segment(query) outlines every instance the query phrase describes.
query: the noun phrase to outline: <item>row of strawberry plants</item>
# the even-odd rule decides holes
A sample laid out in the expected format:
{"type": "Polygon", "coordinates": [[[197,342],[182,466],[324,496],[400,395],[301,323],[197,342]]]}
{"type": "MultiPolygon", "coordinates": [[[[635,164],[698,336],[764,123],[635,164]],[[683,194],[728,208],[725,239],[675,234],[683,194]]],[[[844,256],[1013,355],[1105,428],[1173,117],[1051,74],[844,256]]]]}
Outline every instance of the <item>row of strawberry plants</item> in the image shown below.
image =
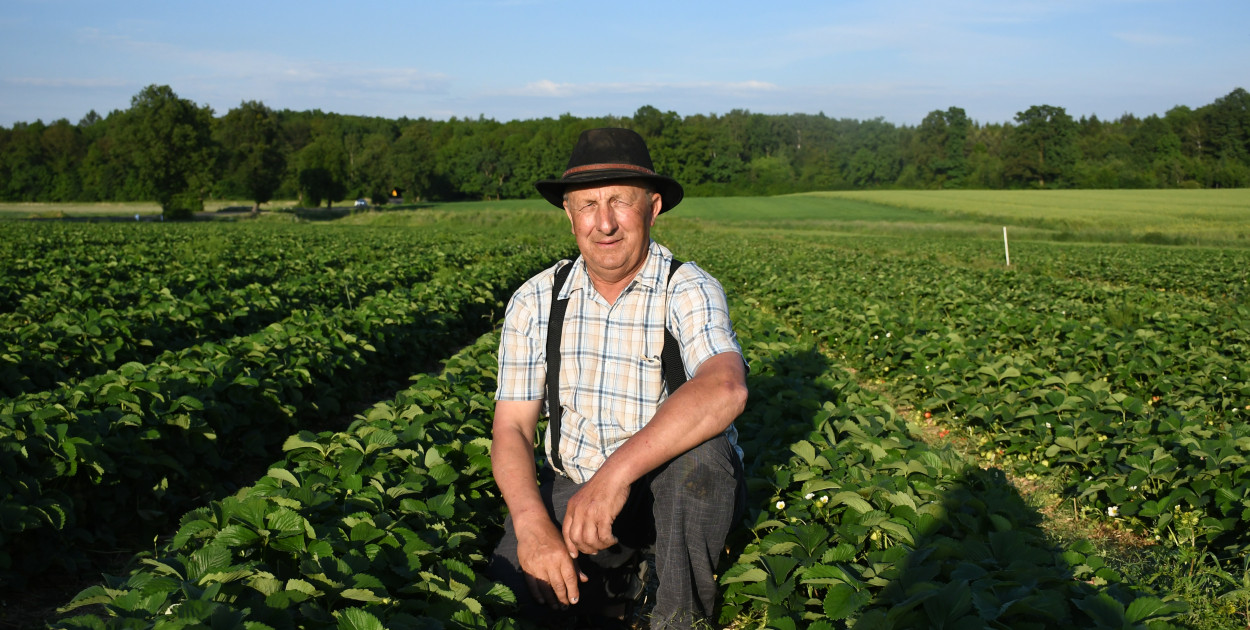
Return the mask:
{"type": "MultiPolygon", "coordinates": [[[[752,498],[747,528],[733,536],[727,572],[725,620],[779,627],[807,627],[829,614],[839,626],[856,619],[866,627],[905,627],[933,612],[955,622],[1005,627],[1032,619],[1046,628],[1066,621],[1086,627],[1127,627],[1130,622],[1157,622],[1176,608],[1152,598],[1137,598],[1123,585],[1098,588],[1082,580],[1118,583],[1119,576],[1082,548],[1059,554],[1033,529],[1028,510],[1001,480],[978,477],[947,450],[933,451],[914,441],[888,406],[836,369],[812,343],[771,313],[769,303],[749,297],[733,302],[734,317],[751,366],[752,400],[739,422],[752,498]]],[[[490,335],[449,363],[440,380],[423,377],[391,403],[375,406],[345,433],[301,434],[286,441],[287,459],[253,487],[187,515],[172,541],[130,574],[81,593],[72,606],[103,605],[104,613],[61,620],[60,628],[187,627],[211,621],[254,628],[512,627],[512,594],[484,580],[485,557],[497,536],[503,506],[490,480],[487,436],[496,338],[490,335]]]]}
{"type": "Polygon", "coordinates": [[[760,242],[753,243],[785,275],[768,284],[777,303],[813,326],[837,355],[875,378],[887,379],[899,401],[936,412],[941,419],[969,429],[991,462],[1006,456],[1026,474],[1059,474],[1069,481],[1069,492],[1100,512],[1111,514],[1163,539],[1199,540],[1238,556],[1250,545],[1243,523],[1250,518],[1250,440],[1246,440],[1244,419],[1250,399],[1250,371],[1243,358],[1250,353],[1250,311],[1221,292],[1157,290],[1172,283],[1175,251],[1157,248],[1126,248],[1126,256],[1139,260],[1136,285],[1110,285],[1095,279],[1053,277],[1054,268],[1002,270],[975,265],[952,268],[951,262],[927,254],[933,243],[894,251],[868,242],[859,246],[760,242]],[[1175,519],[1182,514],[1190,524],[1179,530],[1175,519]]]}
{"type": "MultiPolygon", "coordinates": [[[[104,610],[59,621],[57,628],[109,628],[194,625],[216,618],[253,628],[329,627],[390,628],[461,627],[514,627],[515,597],[505,588],[484,579],[489,554],[500,534],[504,507],[491,477],[488,440],[498,338],[493,332],[448,361],[440,378],[423,375],[393,400],[366,411],[345,432],[300,433],[285,442],[286,458],[254,486],[184,516],[176,535],[152,557],[142,557],[129,576],[106,578],[106,584],[85,590],[65,610],[76,612],[91,605],[104,610]]],[[[774,344],[780,333],[771,321],[754,328],[761,338],[746,343],[774,344]]],[[[759,427],[779,439],[801,434],[770,421],[759,427]]],[[[750,314],[750,309],[736,304],[735,312],[750,314]]]]}
{"type": "Polygon", "coordinates": [[[504,507],[490,476],[489,429],[498,335],[491,332],[446,362],[442,376],[422,375],[392,400],[374,405],[343,432],[299,433],[284,442],[285,458],[254,485],[185,515],[172,539],[154,554],[141,556],[130,576],[108,577],[105,584],[84,590],[65,608],[66,612],[100,611],[64,618],[53,625],[60,629],[169,627],[324,628],[349,628],[362,630],[449,627],[473,628],[510,627],[513,593],[483,577],[486,560],[499,532],[504,507]]]}
{"type": "Polygon", "coordinates": [[[0,251],[0,313],[16,311],[33,321],[44,321],[64,309],[119,309],[155,291],[166,290],[177,296],[279,282],[290,276],[300,276],[361,265],[395,265],[394,273],[401,273],[413,251],[438,242],[441,228],[426,236],[384,230],[326,231],[315,226],[200,224],[77,224],[0,222],[0,230],[9,246],[0,251]]]}
{"type": "Polygon", "coordinates": [[[1033,272],[1064,278],[1079,278],[1123,286],[1140,286],[1208,298],[1213,300],[1244,301],[1250,294],[1250,276],[1245,272],[1250,263],[1250,252],[1241,249],[1195,248],[1172,248],[1102,245],[1073,245],[1063,246],[1050,243],[1026,243],[1011,248],[1016,263],[1022,262],[1033,272]]]}
{"type": "MultiPolygon", "coordinates": [[[[1196,262],[1243,256],[1243,252],[1190,252],[1144,247],[1124,248],[1118,264],[1135,268],[1132,285],[1112,284],[1080,255],[1084,248],[1054,248],[1077,276],[1059,276],[1057,264],[1026,264],[1010,271],[994,268],[974,242],[909,243],[841,240],[805,247],[800,236],[774,252],[766,239],[755,238],[752,245],[772,262],[778,307],[806,315],[834,353],[874,381],[883,383],[902,405],[926,408],[952,431],[961,428],[982,450],[982,460],[1025,477],[1056,476],[1084,515],[1129,526],[1164,543],[1219,551],[1217,560],[1239,562],[1246,547],[1250,442],[1246,437],[1247,371],[1246,312],[1235,295],[1247,275],[1239,271],[1205,289],[1185,278],[1196,262]],[[806,292],[788,290],[787,273],[805,277],[806,292]],[[830,266],[821,274],[808,260],[822,260],[830,266]]],[[[1032,258],[1043,260],[1048,248],[1034,243],[1032,258]]],[[[1091,258],[1106,256],[1102,248],[1087,248],[1091,258]]]]}
{"type": "Polygon", "coordinates": [[[211,231],[202,226],[170,224],[152,225],[2,222],[0,227],[9,243],[0,257],[0,278],[4,279],[0,302],[0,312],[18,311],[35,321],[43,321],[62,309],[117,308],[140,299],[151,290],[150,280],[158,280],[157,289],[166,289],[176,296],[222,288],[234,288],[273,281],[287,270],[286,263],[309,264],[318,259],[306,256],[283,258],[281,249],[265,243],[281,230],[243,232],[229,226],[215,226],[211,231]]]}
{"type": "MultiPolygon", "coordinates": [[[[342,286],[326,285],[324,274],[322,281],[311,283],[292,278],[278,285],[253,284],[237,289],[175,296],[166,291],[155,292],[151,299],[120,309],[61,311],[45,322],[26,322],[8,329],[0,337],[0,345],[5,351],[0,356],[0,395],[11,397],[27,392],[55,387],[57,383],[79,379],[127,362],[147,362],[166,351],[216,339],[244,334],[279,320],[299,304],[329,301],[336,297],[343,303],[342,286]]],[[[359,274],[361,280],[352,283],[353,291],[365,296],[382,288],[365,280],[377,275],[359,274]]],[[[411,279],[418,283],[426,278],[415,276],[411,279]]]]}
{"type": "MultiPolygon", "coordinates": [[[[1250,398],[1250,371],[1246,366],[1248,313],[1243,307],[1195,304],[1188,298],[1160,300],[1150,290],[1099,290],[1070,281],[1045,283],[1053,296],[1067,297],[1075,290],[1094,295],[1080,300],[1095,307],[1083,309],[1074,299],[1072,313],[1045,313],[1026,318],[983,302],[979,320],[962,324],[954,341],[942,330],[922,335],[902,335],[879,344],[878,364],[906,384],[898,389],[918,404],[955,418],[987,441],[982,446],[988,458],[1009,456],[1026,465],[1027,474],[1061,474],[1079,499],[1092,499],[1094,507],[1158,537],[1206,542],[1232,556],[1241,556],[1250,545],[1242,524],[1250,519],[1250,441],[1243,418],[1250,398]],[[1132,295],[1108,314],[1099,298],[1122,300],[1132,295]],[[1178,530],[1175,517],[1183,515],[1191,521],[1178,530]]],[[[888,322],[884,328],[906,331],[913,320],[888,322]]]]}
{"type": "MultiPolygon", "coordinates": [[[[758,473],[752,523],[733,565],[721,576],[726,602],[720,621],[773,628],[1054,627],[1065,625],[1086,628],[1169,627],[1165,621],[1185,606],[1138,593],[1086,546],[1057,550],[1036,525],[1038,518],[1000,474],[966,465],[950,449],[933,449],[918,441],[885,400],[860,388],[849,374],[809,359],[804,377],[779,377],[774,391],[756,386],[751,394],[826,401],[786,424],[809,429],[806,438],[791,443],[789,460],[758,473]]],[[[745,441],[748,457],[777,457],[775,442],[745,441]]],[[[813,348],[798,346],[799,354],[819,355],[813,348]]]]}
{"type": "MultiPolygon", "coordinates": [[[[747,528],[735,535],[733,561],[721,577],[726,599],[720,622],[773,628],[1054,627],[1063,624],[1092,628],[1163,627],[1185,606],[1142,593],[1141,587],[1129,585],[1085,544],[1066,550],[1055,548],[1037,526],[1039,518],[1003,477],[968,464],[949,448],[931,448],[915,437],[906,422],[881,395],[863,389],[852,374],[832,362],[819,346],[824,318],[810,312],[791,327],[769,311],[778,306],[772,298],[790,290],[813,293],[811,278],[755,282],[782,268],[773,266],[784,259],[763,255],[745,262],[731,243],[720,242],[696,253],[727,284],[739,283],[748,307],[735,313],[735,327],[751,341],[746,348],[752,366],[751,403],[740,421],[752,495],[747,528]]],[[[796,254],[820,259],[825,252],[806,249],[796,254]]]]}
{"type": "MultiPolygon", "coordinates": [[[[423,282],[439,266],[464,264],[501,248],[469,242],[452,247],[428,237],[411,239],[405,256],[392,260],[362,261],[335,266],[311,266],[306,262],[283,269],[275,267],[266,283],[254,282],[237,288],[224,281],[221,287],[194,289],[189,293],[179,293],[164,285],[170,278],[158,275],[135,280],[145,289],[132,303],[116,308],[76,308],[47,293],[27,301],[52,313],[43,322],[25,309],[0,315],[0,395],[7,396],[54,387],[57,383],[78,379],[130,361],[149,362],[161,352],[215,339],[243,334],[278,320],[293,309],[340,304],[347,306],[374,292],[423,282]]],[[[126,252],[152,248],[154,241],[130,245],[126,252]]],[[[344,238],[339,244],[339,252],[346,251],[353,238],[344,238]]],[[[282,243],[270,240],[266,247],[279,251],[282,243]]],[[[211,271],[229,277],[232,268],[211,271]]]]}
{"type": "Polygon", "coordinates": [[[510,287],[553,258],[554,250],[541,249],[439,274],[430,283],[405,291],[379,292],[352,309],[300,312],[257,333],[218,344],[209,343],[161,356],[148,365],[133,363],[66,388],[19,397],[3,403],[4,435],[0,442],[0,467],[4,472],[0,523],[4,537],[0,565],[29,573],[50,559],[63,563],[74,560],[66,553],[93,539],[108,541],[142,519],[158,522],[190,499],[217,490],[241,457],[262,455],[275,434],[314,414],[332,415],[361,392],[361,384],[386,380],[393,369],[409,369],[438,356],[459,336],[497,315],[510,287]]]}
{"type": "MultiPolygon", "coordinates": [[[[148,627],[155,620],[170,627],[189,626],[218,618],[255,628],[320,627],[511,627],[513,594],[483,579],[486,557],[497,536],[503,507],[491,480],[487,437],[497,335],[488,335],[448,363],[441,378],[422,377],[392,402],[375,406],[344,433],[299,434],[286,441],[287,459],[251,488],[186,515],[171,542],[125,577],[108,578],[107,584],[84,591],[67,610],[102,605],[102,614],[77,616],[57,623],[60,628],[148,627]]],[[[740,420],[756,504],[773,494],[772,466],[780,462],[774,445],[803,437],[810,425],[794,417],[813,410],[820,394],[808,383],[824,362],[813,354],[792,352],[794,332],[749,304],[737,304],[734,309],[753,369],[751,388],[757,393],[750,412],[740,420]]]]}

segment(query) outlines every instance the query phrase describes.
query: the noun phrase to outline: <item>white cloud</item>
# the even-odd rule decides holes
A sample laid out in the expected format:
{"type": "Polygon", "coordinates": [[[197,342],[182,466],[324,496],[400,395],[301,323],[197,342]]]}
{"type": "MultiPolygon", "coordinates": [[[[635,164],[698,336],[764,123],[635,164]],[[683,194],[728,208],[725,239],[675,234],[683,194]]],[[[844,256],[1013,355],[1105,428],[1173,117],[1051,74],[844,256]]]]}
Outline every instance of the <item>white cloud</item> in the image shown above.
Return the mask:
{"type": "Polygon", "coordinates": [[[41,88],[67,88],[71,89],[88,88],[114,88],[128,86],[129,82],[120,79],[110,78],[83,78],[61,77],[12,77],[3,79],[5,83],[14,85],[41,88]]]}
{"type": "Polygon", "coordinates": [[[417,93],[434,94],[447,92],[451,79],[440,73],[426,72],[411,68],[396,68],[370,67],[353,64],[309,64],[292,62],[289,66],[276,70],[255,71],[243,78],[268,80],[274,83],[306,87],[319,86],[388,93],[417,93]]]}
{"type": "MultiPolygon", "coordinates": [[[[749,80],[743,82],[716,84],[730,91],[745,92],[768,92],[775,91],[779,89],[777,85],[767,82],[753,80],[749,80]]],[[[695,87],[701,87],[696,85],[695,87]]]]}
{"type": "Polygon", "coordinates": [[[572,83],[558,83],[544,79],[526,85],[518,89],[505,91],[505,94],[544,98],[564,98],[610,94],[634,94],[684,92],[701,92],[709,94],[746,94],[778,91],[779,87],[772,83],[755,80],[736,82],[693,82],[681,83],[659,82],[625,82],[576,84],[572,83]]]}
{"type": "Polygon", "coordinates": [[[573,84],[564,83],[562,84],[545,79],[528,84],[514,92],[518,95],[544,97],[563,98],[571,95],[575,87],[573,84]]]}
{"type": "Polygon", "coordinates": [[[1126,43],[1143,46],[1154,47],[1163,47],[1193,44],[1193,40],[1189,38],[1176,36],[1153,33],[1136,33],[1120,32],[1118,33],[1113,33],[1113,37],[1126,43]]]}
{"type": "Polygon", "coordinates": [[[176,78],[215,82],[244,81],[272,82],[277,85],[320,85],[327,87],[383,92],[426,93],[440,93],[447,90],[450,82],[447,76],[414,68],[396,68],[343,63],[328,63],[318,60],[297,60],[267,51],[237,50],[189,49],[168,42],[136,40],[127,36],[106,34],[98,29],[81,29],[78,34],[85,39],[139,56],[159,58],[180,68],[182,76],[176,78]]]}

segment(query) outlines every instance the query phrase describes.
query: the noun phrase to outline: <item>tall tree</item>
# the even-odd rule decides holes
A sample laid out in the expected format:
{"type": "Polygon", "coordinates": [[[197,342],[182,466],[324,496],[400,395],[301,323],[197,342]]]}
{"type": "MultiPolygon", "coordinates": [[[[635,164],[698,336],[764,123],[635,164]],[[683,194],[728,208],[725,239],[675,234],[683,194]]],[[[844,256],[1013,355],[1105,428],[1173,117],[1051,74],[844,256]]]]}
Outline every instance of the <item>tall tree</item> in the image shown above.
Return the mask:
{"type": "Polygon", "coordinates": [[[847,178],[856,188],[872,188],[893,184],[900,174],[902,166],[898,128],[880,117],[858,124],[848,142],[848,149],[851,153],[845,171],[847,178]]]}
{"type": "Polygon", "coordinates": [[[971,124],[964,110],[958,107],[950,107],[947,111],[934,110],[927,115],[916,132],[913,158],[922,178],[938,188],[962,187],[967,174],[967,157],[965,151],[971,124]]]}
{"type": "Polygon", "coordinates": [[[244,101],[238,107],[231,110],[218,122],[215,135],[223,150],[225,186],[242,190],[254,203],[253,212],[258,211],[261,204],[270,201],[281,182],[286,166],[286,160],[280,145],[280,131],[277,119],[272,110],[259,101],[244,101]]]}
{"type": "Polygon", "coordinates": [[[169,86],[149,85],[133,97],[120,133],[131,161],[146,189],[161,206],[164,214],[172,218],[188,218],[203,207],[203,197],[209,185],[215,147],[211,139],[212,109],[206,106],[201,107],[188,100],[179,98],[169,86]]]}
{"type": "Polygon", "coordinates": [[[18,201],[45,201],[53,179],[52,173],[46,162],[42,139],[47,126],[38,120],[32,124],[19,123],[0,137],[0,193],[6,199],[18,201]]]}
{"type": "Polygon", "coordinates": [[[1218,98],[1210,105],[1203,108],[1203,117],[1209,139],[1207,144],[1209,152],[1217,159],[1236,160],[1250,167],[1250,94],[1244,88],[1237,88],[1226,96],[1218,98]]]}
{"type": "Polygon", "coordinates": [[[1130,142],[1133,149],[1133,162],[1137,178],[1136,187],[1160,187],[1179,186],[1184,174],[1180,139],[1172,130],[1171,126],[1157,115],[1151,115],[1142,120],[1130,142]]]}
{"type": "Polygon", "coordinates": [[[120,137],[121,129],[128,113],[116,109],[102,120],[89,114],[79,126],[89,143],[80,168],[82,179],[82,201],[125,201],[150,199],[136,169],[132,165],[124,143],[120,137]]]}
{"type": "Polygon", "coordinates": [[[436,145],[431,133],[432,122],[424,119],[409,123],[402,131],[401,135],[393,144],[387,156],[388,165],[386,171],[388,175],[387,186],[402,188],[408,198],[418,202],[431,196],[435,174],[435,163],[434,156],[436,145]]]}
{"type": "Polygon", "coordinates": [[[343,199],[347,191],[348,170],[347,163],[347,155],[340,138],[330,134],[322,134],[301,150],[298,161],[299,165],[298,180],[304,203],[311,207],[317,207],[324,199],[329,209],[334,202],[343,199]]]}
{"type": "Polygon", "coordinates": [[[1070,174],[1076,160],[1075,144],[1076,124],[1061,106],[1040,105],[1031,107],[1025,111],[1017,113],[1015,119],[1018,125],[1011,130],[1006,148],[1005,165],[1007,175],[1022,183],[1032,183],[1040,188],[1061,185],[1070,174]]]}

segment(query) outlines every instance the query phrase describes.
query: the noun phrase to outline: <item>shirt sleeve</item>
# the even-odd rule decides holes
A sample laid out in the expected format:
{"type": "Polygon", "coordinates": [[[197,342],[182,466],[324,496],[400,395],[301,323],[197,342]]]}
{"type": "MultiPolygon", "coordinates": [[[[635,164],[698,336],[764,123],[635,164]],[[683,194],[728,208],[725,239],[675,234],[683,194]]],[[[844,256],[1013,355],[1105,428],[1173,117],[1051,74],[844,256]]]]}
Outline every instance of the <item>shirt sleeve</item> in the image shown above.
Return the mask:
{"type": "Polygon", "coordinates": [[[496,401],[527,401],[540,400],[545,397],[545,341],[538,287],[542,278],[549,275],[543,274],[523,286],[511,298],[505,312],[498,355],[498,373],[495,397],[496,401]]]}
{"type": "Polygon", "coordinates": [[[669,319],[673,324],[673,330],[678,339],[688,378],[692,378],[702,363],[713,356],[727,352],[733,352],[741,355],[741,349],[732,327],[725,293],[722,286],[716,279],[693,263],[688,261],[678,270],[673,279],[672,294],[669,301],[669,319]]]}

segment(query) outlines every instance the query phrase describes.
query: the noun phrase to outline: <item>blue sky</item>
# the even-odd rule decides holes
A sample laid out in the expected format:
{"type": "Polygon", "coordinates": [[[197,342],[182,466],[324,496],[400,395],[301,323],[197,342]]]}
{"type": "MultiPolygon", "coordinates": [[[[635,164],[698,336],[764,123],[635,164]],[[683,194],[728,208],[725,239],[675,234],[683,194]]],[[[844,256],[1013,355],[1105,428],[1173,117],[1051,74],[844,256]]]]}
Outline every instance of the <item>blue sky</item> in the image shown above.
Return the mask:
{"type": "Polygon", "coordinates": [[[1250,83],[1250,0],[886,0],[737,2],[508,0],[467,0],[455,2],[184,1],[0,0],[0,125],[66,118],[75,123],[92,108],[101,114],[128,107],[130,98],[147,84],[167,84],[180,96],[212,107],[219,116],[245,100],[259,100],[273,108],[412,118],[485,117],[504,120],[561,116],[629,115],[645,104],[684,116],[742,109],[766,113],[805,113],[915,125],[930,111],[958,105],[979,122],[1006,122],[1031,105],[1060,105],[1075,117],[1161,114],[1178,104],[1197,108],[1250,83]]]}

